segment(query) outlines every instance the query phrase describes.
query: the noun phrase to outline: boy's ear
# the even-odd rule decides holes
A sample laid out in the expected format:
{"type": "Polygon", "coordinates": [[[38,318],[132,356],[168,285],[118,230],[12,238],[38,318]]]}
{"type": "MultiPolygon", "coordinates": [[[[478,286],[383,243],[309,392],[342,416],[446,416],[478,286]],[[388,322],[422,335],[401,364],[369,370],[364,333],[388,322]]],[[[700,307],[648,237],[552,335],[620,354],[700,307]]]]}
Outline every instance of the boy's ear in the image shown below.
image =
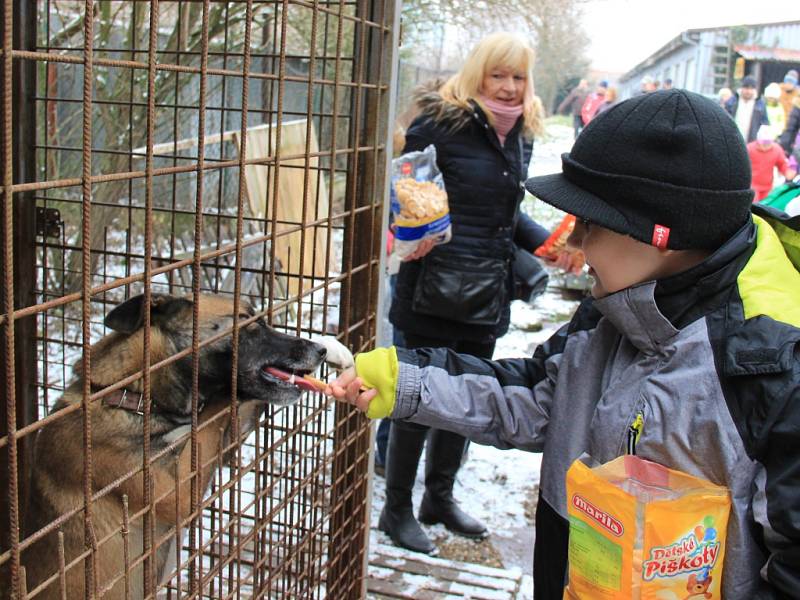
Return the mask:
{"type": "MultiPolygon", "coordinates": [[[[129,299],[115,307],[106,317],[104,321],[105,326],[115,331],[126,334],[131,334],[140,328],[144,321],[144,295],[140,294],[129,299]]],[[[191,301],[184,298],[175,297],[167,294],[151,294],[150,312],[152,324],[157,324],[174,315],[181,309],[191,305],[191,301]]]]}

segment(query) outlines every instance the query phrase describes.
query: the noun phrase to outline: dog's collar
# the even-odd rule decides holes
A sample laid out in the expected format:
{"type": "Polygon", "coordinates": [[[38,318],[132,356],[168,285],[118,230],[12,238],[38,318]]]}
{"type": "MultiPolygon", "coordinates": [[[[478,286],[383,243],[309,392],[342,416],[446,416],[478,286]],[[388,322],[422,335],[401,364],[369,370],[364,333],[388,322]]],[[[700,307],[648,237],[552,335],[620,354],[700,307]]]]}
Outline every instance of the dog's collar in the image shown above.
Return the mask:
{"type": "Polygon", "coordinates": [[[143,415],[144,395],[142,392],[137,392],[131,391],[126,388],[121,388],[103,397],[102,400],[103,405],[108,407],[126,410],[135,413],[139,415],[143,415]]]}
{"type": "MultiPolygon", "coordinates": [[[[144,394],[141,392],[132,391],[125,388],[121,388],[107,395],[102,398],[102,404],[107,407],[115,409],[121,409],[143,416],[144,412],[144,394]]],[[[191,423],[191,415],[186,415],[158,410],[157,405],[151,398],[151,405],[153,409],[150,414],[155,413],[176,423],[183,424],[191,423]]],[[[202,410],[203,406],[202,403],[198,408],[198,412],[202,410]]]]}

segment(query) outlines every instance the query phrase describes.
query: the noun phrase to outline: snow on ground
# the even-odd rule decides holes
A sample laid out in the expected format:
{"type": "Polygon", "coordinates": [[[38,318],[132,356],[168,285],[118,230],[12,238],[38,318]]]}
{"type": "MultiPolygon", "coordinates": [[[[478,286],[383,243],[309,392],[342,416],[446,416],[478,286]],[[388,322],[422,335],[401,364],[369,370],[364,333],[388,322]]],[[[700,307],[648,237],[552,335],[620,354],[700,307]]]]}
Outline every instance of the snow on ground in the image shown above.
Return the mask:
{"type": "MultiPolygon", "coordinates": [[[[454,493],[464,510],[484,522],[491,533],[490,542],[498,550],[507,569],[520,568],[526,576],[522,598],[531,597],[532,591],[533,523],[530,509],[537,496],[541,455],[515,450],[503,450],[471,443],[468,453],[468,459],[459,473],[454,493]],[[526,503],[529,515],[525,514],[526,503]]],[[[561,290],[551,287],[531,306],[517,300],[512,304],[511,327],[508,333],[499,340],[494,355],[495,359],[528,356],[561,325],[568,320],[578,304],[577,300],[563,298],[561,290]]],[[[569,151],[573,135],[572,127],[549,125],[544,141],[536,142],[530,175],[560,172],[560,154],[569,151]]],[[[530,197],[522,207],[551,230],[560,220],[563,213],[530,197]]],[[[375,527],[385,499],[385,480],[377,476],[374,481],[374,493],[371,518],[375,527]]],[[[415,512],[418,508],[424,489],[424,459],[423,455],[413,493],[415,512]]],[[[451,535],[442,525],[423,526],[430,537],[446,541],[451,535]]],[[[386,534],[373,532],[373,540],[385,544],[392,544],[386,534]]]]}

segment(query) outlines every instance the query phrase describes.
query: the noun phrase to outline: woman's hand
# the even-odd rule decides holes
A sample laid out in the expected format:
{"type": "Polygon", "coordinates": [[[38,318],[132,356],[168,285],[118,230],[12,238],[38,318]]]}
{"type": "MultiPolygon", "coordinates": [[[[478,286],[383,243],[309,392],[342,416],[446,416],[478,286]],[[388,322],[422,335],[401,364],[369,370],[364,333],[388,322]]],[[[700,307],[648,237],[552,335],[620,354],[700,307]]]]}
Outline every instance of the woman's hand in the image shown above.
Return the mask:
{"type": "Polygon", "coordinates": [[[329,384],[324,393],[327,395],[332,396],[337,400],[356,406],[359,410],[366,413],[369,407],[370,402],[377,396],[378,390],[374,388],[362,391],[364,383],[362,379],[357,376],[355,368],[351,367],[342,372],[337,379],[329,384]]]}
{"type": "Polygon", "coordinates": [[[585,261],[583,254],[580,250],[572,250],[566,249],[559,252],[555,258],[551,259],[545,259],[547,263],[566,272],[570,272],[578,276],[582,272],[585,261]]]}
{"type": "Polygon", "coordinates": [[[417,260],[423,257],[429,253],[433,248],[436,244],[433,240],[429,238],[424,239],[420,240],[419,244],[413,253],[403,258],[403,262],[409,262],[407,261],[417,260]]]}

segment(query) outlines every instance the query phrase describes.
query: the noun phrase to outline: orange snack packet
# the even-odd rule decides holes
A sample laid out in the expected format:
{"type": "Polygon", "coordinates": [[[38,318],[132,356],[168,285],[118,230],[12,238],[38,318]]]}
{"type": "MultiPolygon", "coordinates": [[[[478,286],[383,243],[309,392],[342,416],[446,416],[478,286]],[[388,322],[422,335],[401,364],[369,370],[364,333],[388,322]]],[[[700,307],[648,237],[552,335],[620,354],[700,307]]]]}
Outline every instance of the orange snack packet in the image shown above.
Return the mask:
{"type": "Polygon", "coordinates": [[[589,467],[590,458],[575,460],[567,474],[567,496],[570,527],[569,550],[569,583],[564,592],[564,599],[629,599],[666,600],[687,598],[720,599],[726,533],[731,499],[727,488],[628,454],[599,466],[589,467]]]}
{"type": "Polygon", "coordinates": [[[567,246],[567,239],[572,232],[574,228],[576,217],[567,213],[560,223],[547,239],[535,250],[534,254],[543,259],[555,262],[557,266],[577,274],[581,272],[585,263],[585,257],[582,251],[567,246]]]}
{"type": "Polygon", "coordinates": [[[536,256],[554,261],[560,253],[567,249],[566,240],[572,232],[575,224],[576,218],[574,215],[566,214],[560,223],[547,239],[534,252],[536,256]]]}

